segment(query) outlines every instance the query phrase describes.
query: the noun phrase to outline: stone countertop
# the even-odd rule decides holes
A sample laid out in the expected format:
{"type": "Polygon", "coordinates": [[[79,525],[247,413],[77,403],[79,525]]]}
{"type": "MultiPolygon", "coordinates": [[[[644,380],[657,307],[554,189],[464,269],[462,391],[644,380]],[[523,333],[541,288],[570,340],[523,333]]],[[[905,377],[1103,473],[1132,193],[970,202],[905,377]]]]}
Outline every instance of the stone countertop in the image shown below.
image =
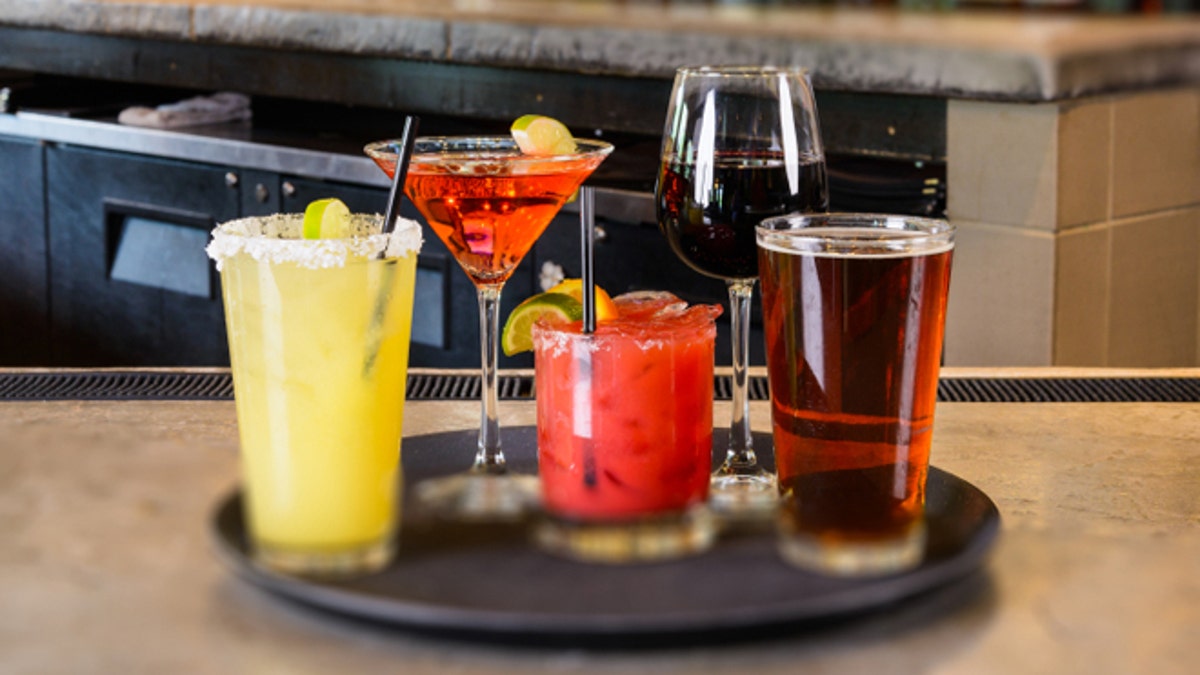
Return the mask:
{"type": "Polygon", "coordinates": [[[770,63],[811,67],[817,89],[1021,101],[1048,101],[1129,89],[1200,83],[1200,20],[1182,15],[1163,18],[877,11],[673,3],[527,0],[344,0],[334,4],[317,0],[53,0],[0,0],[0,25],[206,44],[263,47],[321,53],[632,77],[669,78],[676,66],[700,63],[770,63]]]}
{"type": "MultiPolygon", "coordinates": [[[[870,672],[883,674],[1192,673],[1200,646],[1200,403],[939,404],[932,462],[970,481],[994,498],[1002,514],[1002,532],[976,592],[965,602],[894,609],[828,626],[724,645],[628,651],[503,646],[450,640],[350,621],[281,601],[242,582],[216,560],[206,532],[212,507],[237,481],[236,419],[233,402],[0,402],[0,598],[0,673],[78,672],[111,673],[403,672],[408,673],[719,673],[870,672]]],[[[475,427],[479,411],[472,403],[409,402],[405,435],[475,427]]],[[[502,402],[501,413],[505,425],[532,424],[532,402],[502,402]]],[[[768,429],[768,404],[754,403],[753,427],[768,429]]],[[[977,377],[1017,371],[984,370],[965,373],[977,377]]],[[[724,420],[729,408],[719,403],[715,418],[724,420]]],[[[1117,371],[1072,371],[1095,377],[1117,371]]],[[[1169,375],[1199,377],[1200,370],[1169,375]]]]}

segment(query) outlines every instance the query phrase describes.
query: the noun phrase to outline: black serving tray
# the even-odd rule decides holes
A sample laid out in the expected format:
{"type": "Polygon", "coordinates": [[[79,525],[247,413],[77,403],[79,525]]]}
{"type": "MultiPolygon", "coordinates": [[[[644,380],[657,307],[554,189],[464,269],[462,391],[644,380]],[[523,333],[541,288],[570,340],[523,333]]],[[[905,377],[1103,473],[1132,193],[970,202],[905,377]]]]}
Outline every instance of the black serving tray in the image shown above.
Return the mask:
{"type": "MultiPolygon", "coordinates": [[[[410,628],[498,640],[544,640],[625,644],[736,635],[785,624],[812,625],[882,608],[963,579],[979,568],[999,531],[999,511],[985,493],[952,474],[931,467],[927,487],[928,540],[923,562],[910,572],[865,579],[831,578],[790,568],[777,557],[770,528],[729,531],[710,552],[673,562],[619,566],[593,565],[560,559],[538,551],[528,541],[526,524],[480,525],[410,517],[403,522],[398,558],[380,573],[348,581],[320,581],[284,575],[255,566],[248,555],[239,494],[229,495],[215,509],[212,526],[219,555],[245,580],[277,595],[320,609],[410,628]]],[[[474,453],[477,433],[472,431],[409,437],[402,441],[406,482],[465,469],[474,453]]],[[[536,463],[534,427],[504,429],[505,452],[513,469],[532,473],[536,463]]],[[[755,434],[756,449],[770,463],[770,436],[755,434]]],[[[714,456],[724,456],[724,434],[715,439],[714,456]]]]}

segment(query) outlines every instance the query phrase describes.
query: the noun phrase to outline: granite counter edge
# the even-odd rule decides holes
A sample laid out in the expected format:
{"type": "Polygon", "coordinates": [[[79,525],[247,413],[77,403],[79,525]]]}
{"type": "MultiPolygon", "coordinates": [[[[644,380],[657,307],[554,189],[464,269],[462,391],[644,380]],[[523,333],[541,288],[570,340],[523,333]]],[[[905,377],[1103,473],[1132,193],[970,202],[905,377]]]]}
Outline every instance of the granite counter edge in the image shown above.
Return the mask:
{"type": "Polygon", "coordinates": [[[680,32],[648,28],[541,25],[508,21],[373,15],[244,6],[125,4],[55,0],[31,3],[20,0],[0,0],[0,25],[153,40],[285,50],[342,56],[579,73],[585,75],[669,79],[677,66],[700,63],[765,63],[810,67],[817,89],[1024,102],[1054,101],[1098,94],[1157,87],[1200,84],[1200,23],[1194,36],[1176,30],[1177,39],[1154,45],[1133,42],[1102,51],[1015,50],[982,46],[978,48],[857,41],[836,37],[737,36],[715,30],[680,32]]]}

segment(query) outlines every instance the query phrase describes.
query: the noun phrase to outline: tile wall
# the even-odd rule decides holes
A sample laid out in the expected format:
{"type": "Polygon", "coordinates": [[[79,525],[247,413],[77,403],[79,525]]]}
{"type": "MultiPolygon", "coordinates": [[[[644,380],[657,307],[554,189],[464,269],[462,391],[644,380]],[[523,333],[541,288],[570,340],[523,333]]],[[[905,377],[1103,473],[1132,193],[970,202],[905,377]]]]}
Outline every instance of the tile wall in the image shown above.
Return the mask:
{"type": "Polygon", "coordinates": [[[1137,367],[1200,365],[1200,89],[1175,89],[1039,104],[950,101],[948,112],[948,217],[960,228],[947,322],[946,361],[948,365],[1045,365],[1137,367]]]}

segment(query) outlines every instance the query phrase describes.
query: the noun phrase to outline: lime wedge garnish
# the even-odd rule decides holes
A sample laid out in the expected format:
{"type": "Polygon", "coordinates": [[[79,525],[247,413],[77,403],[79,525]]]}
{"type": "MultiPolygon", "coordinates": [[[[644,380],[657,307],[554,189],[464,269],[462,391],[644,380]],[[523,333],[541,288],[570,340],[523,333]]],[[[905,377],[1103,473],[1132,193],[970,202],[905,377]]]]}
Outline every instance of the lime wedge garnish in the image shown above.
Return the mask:
{"type": "Polygon", "coordinates": [[[529,113],[517,119],[511,126],[511,133],[522,153],[532,155],[551,155],[570,154],[576,152],[576,144],[568,128],[559,121],[549,117],[529,113]]]}
{"type": "Polygon", "coordinates": [[[334,198],[315,200],[307,206],[304,217],[303,226],[303,239],[323,239],[342,238],[348,236],[350,232],[350,212],[348,208],[341,200],[334,198]]]}
{"type": "Polygon", "coordinates": [[[550,292],[532,296],[521,303],[509,314],[501,334],[501,348],[507,356],[533,350],[532,329],[535,322],[544,316],[553,315],[568,321],[576,321],[582,318],[582,303],[567,294],[550,292]]]}

